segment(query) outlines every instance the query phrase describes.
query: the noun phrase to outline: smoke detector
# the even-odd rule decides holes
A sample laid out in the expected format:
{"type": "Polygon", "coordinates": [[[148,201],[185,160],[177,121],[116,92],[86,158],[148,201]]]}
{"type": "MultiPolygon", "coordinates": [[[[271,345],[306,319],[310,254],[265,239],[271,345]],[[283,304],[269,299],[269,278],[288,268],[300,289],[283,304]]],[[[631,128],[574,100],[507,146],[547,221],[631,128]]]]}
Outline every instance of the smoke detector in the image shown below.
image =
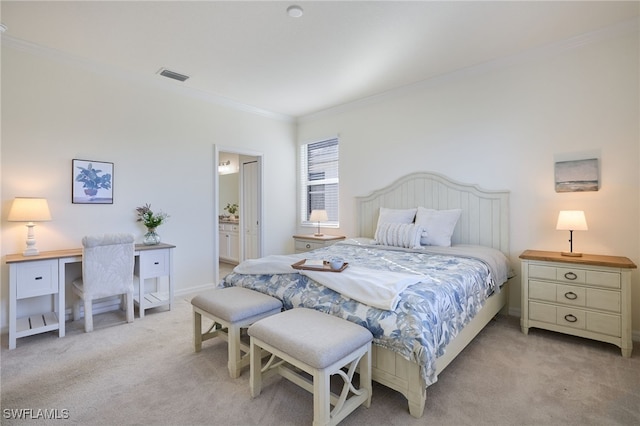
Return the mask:
{"type": "Polygon", "coordinates": [[[304,13],[302,8],[298,5],[290,5],[286,10],[287,13],[290,17],[297,18],[301,17],[304,13]]]}

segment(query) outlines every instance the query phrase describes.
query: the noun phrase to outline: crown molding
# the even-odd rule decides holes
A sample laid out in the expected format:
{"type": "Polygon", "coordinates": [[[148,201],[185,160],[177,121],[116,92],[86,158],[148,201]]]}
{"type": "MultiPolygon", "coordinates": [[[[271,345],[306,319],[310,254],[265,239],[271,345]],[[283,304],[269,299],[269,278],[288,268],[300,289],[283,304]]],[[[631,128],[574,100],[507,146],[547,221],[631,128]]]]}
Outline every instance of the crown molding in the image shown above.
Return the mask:
{"type": "Polygon", "coordinates": [[[147,75],[124,70],[118,67],[101,63],[27,41],[10,36],[5,33],[1,36],[2,40],[2,46],[72,66],[84,69],[93,73],[123,80],[132,83],[144,85],[207,102],[216,105],[290,123],[296,122],[294,117],[262,109],[201,90],[186,86],[159,76],[154,72],[147,75]]]}
{"type": "Polygon", "coordinates": [[[640,25],[640,18],[634,18],[593,31],[501,58],[446,73],[411,84],[329,108],[313,113],[297,117],[297,123],[309,122],[324,117],[343,113],[358,108],[412,93],[427,88],[436,86],[440,84],[510,66],[552,56],[598,42],[638,32],[640,25]]]}

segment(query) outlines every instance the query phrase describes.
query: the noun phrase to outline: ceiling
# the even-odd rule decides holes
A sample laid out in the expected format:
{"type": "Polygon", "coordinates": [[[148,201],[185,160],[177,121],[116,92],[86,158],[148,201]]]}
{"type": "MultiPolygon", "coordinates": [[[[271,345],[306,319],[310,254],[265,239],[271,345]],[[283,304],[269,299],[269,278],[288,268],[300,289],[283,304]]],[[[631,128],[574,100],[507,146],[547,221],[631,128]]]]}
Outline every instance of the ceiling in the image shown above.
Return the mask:
{"type": "Polygon", "coordinates": [[[15,2],[2,0],[0,20],[7,28],[2,41],[22,42],[73,57],[148,80],[167,79],[156,74],[163,67],[191,77],[185,83],[169,80],[171,84],[215,98],[288,117],[299,117],[421,82],[442,75],[520,53],[639,17],[640,2],[586,1],[557,2],[417,1],[305,1],[289,2],[267,1],[187,1],[132,2],[73,1],[15,2]],[[298,18],[288,17],[285,8],[294,3],[301,5],[305,14],[298,18]]]}

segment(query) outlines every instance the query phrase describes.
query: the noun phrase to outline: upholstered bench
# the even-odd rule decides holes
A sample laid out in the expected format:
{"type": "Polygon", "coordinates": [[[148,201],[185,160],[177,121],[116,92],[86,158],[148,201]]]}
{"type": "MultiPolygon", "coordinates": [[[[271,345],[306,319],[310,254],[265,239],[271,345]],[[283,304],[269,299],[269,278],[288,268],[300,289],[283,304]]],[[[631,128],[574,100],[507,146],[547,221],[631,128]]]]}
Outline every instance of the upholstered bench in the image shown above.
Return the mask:
{"type": "Polygon", "coordinates": [[[250,390],[253,398],[261,394],[262,380],[274,374],[279,374],[313,394],[313,425],[335,425],[361,405],[370,406],[372,389],[371,380],[371,344],[373,337],[369,330],[356,324],[312,309],[296,308],[257,321],[248,328],[250,339],[250,390]],[[345,382],[340,395],[333,394],[330,389],[330,377],[335,374],[340,375],[345,382]],[[357,366],[359,368],[360,380],[358,389],[351,383],[357,366]],[[264,367],[262,365],[262,355],[264,349],[272,354],[264,367]],[[296,368],[305,372],[312,376],[313,383],[298,372],[296,368]],[[347,372],[342,370],[348,366],[347,372]]]}
{"type": "Polygon", "coordinates": [[[194,316],[194,338],[195,352],[201,352],[202,342],[220,336],[228,342],[228,369],[231,377],[236,378],[240,376],[242,368],[249,364],[249,346],[241,341],[241,329],[246,328],[258,320],[279,313],[283,307],[280,300],[253,290],[237,287],[230,287],[212,290],[196,296],[191,300],[194,316]],[[213,320],[213,324],[206,332],[202,332],[202,316],[213,320]]]}

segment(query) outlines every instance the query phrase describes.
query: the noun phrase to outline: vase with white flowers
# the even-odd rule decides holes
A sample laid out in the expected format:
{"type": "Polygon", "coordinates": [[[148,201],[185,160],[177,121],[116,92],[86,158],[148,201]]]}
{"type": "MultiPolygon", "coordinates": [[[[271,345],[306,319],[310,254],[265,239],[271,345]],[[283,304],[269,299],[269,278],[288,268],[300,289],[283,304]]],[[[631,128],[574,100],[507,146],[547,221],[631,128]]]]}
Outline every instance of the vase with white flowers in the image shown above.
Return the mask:
{"type": "Polygon", "coordinates": [[[155,245],[159,244],[161,240],[160,235],[156,233],[156,228],[165,222],[169,216],[165,213],[161,211],[154,213],[151,209],[151,204],[145,204],[144,206],[138,207],[136,209],[138,217],[137,221],[142,222],[147,229],[147,232],[144,236],[143,243],[146,245],[155,245]]]}

